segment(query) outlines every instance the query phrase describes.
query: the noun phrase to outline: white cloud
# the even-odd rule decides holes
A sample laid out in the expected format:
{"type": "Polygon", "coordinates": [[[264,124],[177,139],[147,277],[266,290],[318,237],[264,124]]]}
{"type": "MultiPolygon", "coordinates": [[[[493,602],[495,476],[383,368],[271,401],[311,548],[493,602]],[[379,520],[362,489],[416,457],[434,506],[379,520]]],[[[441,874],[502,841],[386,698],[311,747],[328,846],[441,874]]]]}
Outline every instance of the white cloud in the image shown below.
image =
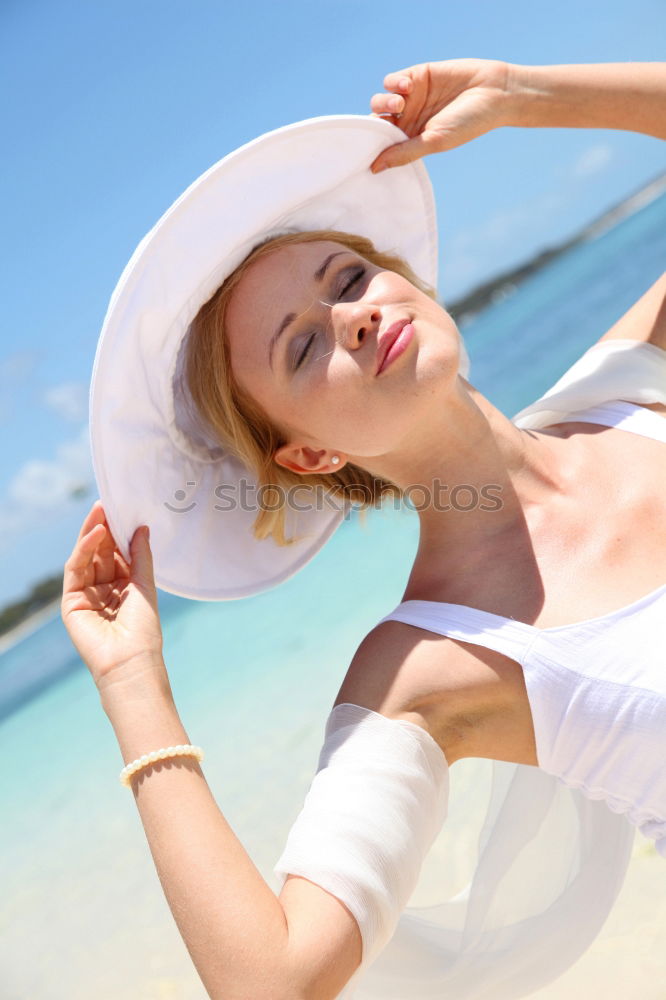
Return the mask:
{"type": "Polygon", "coordinates": [[[613,150],[608,144],[591,146],[583,152],[575,163],[573,169],[574,176],[579,177],[587,177],[598,173],[604,170],[609,165],[613,158],[613,150]]]}
{"type": "Polygon", "coordinates": [[[66,382],[49,388],[44,395],[44,401],[49,408],[66,420],[78,422],[86,417],[87,411],[87,398],[88,392],[87,387],[84,383],[76,382],[66,382]]]}
{"type": "Polygon", "coordinates": [[[44,516],[53,516],[65,511],[67,507],[85,492],[94,489],[94,479],[90,454],[87,426],[83,426],[76,437],[59,445],[53,458],[49,460],[33,459],[26,461],[9,483],[5,497],[0,500],[0,543],[15,539],[16,534],[28,530],[44,520],[44,516]]]}

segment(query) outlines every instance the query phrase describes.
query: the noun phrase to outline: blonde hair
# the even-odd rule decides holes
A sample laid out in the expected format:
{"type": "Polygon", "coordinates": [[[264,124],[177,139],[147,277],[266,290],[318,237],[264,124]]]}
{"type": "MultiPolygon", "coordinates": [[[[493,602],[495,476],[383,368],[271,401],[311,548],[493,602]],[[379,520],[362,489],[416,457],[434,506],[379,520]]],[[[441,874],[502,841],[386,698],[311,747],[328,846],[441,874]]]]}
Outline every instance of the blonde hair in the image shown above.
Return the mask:
{"type": "MultiPolygon", "coordinates": [[[[270,419],[261,406],[243,390],[234,377],[225,325],[227,308],[234,290],[247,270],[255,261],[283,247],[300,243],[331,241],[343,245],[377,267],[396,272],[432,298],[437,294],[419,279],[405,261],[397,255],[377,251],[368,238],[333,230],[286,233],[269,239],[257,245],[200,309],[192,324],[186,346],[185,375],[189,391],[200,415],[223,445],[255,473],[262,496],[279,498],[295,487],[311,487],[313,502],[318,491],[322,489],[337,499],[350,501],[360,509],[379,506],[385,497],[402,497],[401,490],[393,483],[375,476],[351,462],[335,473],[319,473],[302,476],[274,462],[275,451],[288,442],[285,434],[270,419]]],[[[288,545],[296,539],[286,537],[286,505],[270,500],[261,505],[252,529],[257,539],[273,538],[279,545],[288,545]]]]}

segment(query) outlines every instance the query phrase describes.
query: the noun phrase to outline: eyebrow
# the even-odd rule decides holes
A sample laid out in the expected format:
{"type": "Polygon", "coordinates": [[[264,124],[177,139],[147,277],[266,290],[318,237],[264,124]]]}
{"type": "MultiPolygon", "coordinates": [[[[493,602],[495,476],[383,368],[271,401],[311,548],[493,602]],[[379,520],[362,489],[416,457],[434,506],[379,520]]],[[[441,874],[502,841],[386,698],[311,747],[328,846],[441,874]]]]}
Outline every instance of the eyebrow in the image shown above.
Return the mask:
{"type": "MultiPolygon", "coordinates": [[[[271,369],[274,348],[279,338],[289,325],[297,318],[297,314],[292,312],[286,315],[283,319],[277,330],[270,340],[269,347],[269,362],[271,369]]],[[[328,266],[335,257],[343,255],[349,251],[337,251],[328,255],[314,274],[314,278],[317,283],[321,283],[325,276],[328,266]]]]}

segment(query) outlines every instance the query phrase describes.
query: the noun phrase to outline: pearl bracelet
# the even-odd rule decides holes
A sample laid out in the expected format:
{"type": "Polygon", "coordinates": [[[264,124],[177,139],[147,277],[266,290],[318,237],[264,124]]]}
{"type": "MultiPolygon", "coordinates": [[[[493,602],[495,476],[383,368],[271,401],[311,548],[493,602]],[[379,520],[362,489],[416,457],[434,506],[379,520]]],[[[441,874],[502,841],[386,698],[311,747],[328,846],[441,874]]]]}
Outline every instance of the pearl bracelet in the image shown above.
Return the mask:
{"type": "Polygon", "coordinates": [[[130,780],[133,774],[147,766],[158,761],[177,756],[183,755],[195,757],[199,761],[203,760],[204,754],[202,748],[188,744],[173,746],[154,751],[141,757],[126,765],[121,772],[119,776],[120,783],[127,787],[130,787],[130,780]]]}

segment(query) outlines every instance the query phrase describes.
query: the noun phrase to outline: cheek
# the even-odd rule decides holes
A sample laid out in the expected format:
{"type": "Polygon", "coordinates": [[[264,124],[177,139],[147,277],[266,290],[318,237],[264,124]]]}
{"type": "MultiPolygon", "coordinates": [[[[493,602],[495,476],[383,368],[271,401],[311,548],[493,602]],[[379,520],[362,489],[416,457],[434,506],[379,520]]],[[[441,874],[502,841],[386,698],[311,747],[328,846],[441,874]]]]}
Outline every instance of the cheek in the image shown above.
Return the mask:
{"type": "Polygon", "coordinates": [[[368,411],[367,391],[358,380],[340,377],[329,371],[322,373],[322,377],[309,379],[307,386],[302,386],[292,393],[275,400],[275,413],[281,420],[281,425],[291,428],[292,435],[304,438],[311,444],[348,450],[351,443],[356,442],[368,411]]]}
{"type": "Polygon", "coordinates": [[[376,396],[364,385],[341,384],[338,388],[335,384],[328,385],[328,391],[316,393],[309,406],[299,406],[298,425],[309,433],[312,439],[322,445],[335,448],[353,455],[369,457],[382,453],[390,447],[403,421],[395,400],[387,394],[376,396]]]}

